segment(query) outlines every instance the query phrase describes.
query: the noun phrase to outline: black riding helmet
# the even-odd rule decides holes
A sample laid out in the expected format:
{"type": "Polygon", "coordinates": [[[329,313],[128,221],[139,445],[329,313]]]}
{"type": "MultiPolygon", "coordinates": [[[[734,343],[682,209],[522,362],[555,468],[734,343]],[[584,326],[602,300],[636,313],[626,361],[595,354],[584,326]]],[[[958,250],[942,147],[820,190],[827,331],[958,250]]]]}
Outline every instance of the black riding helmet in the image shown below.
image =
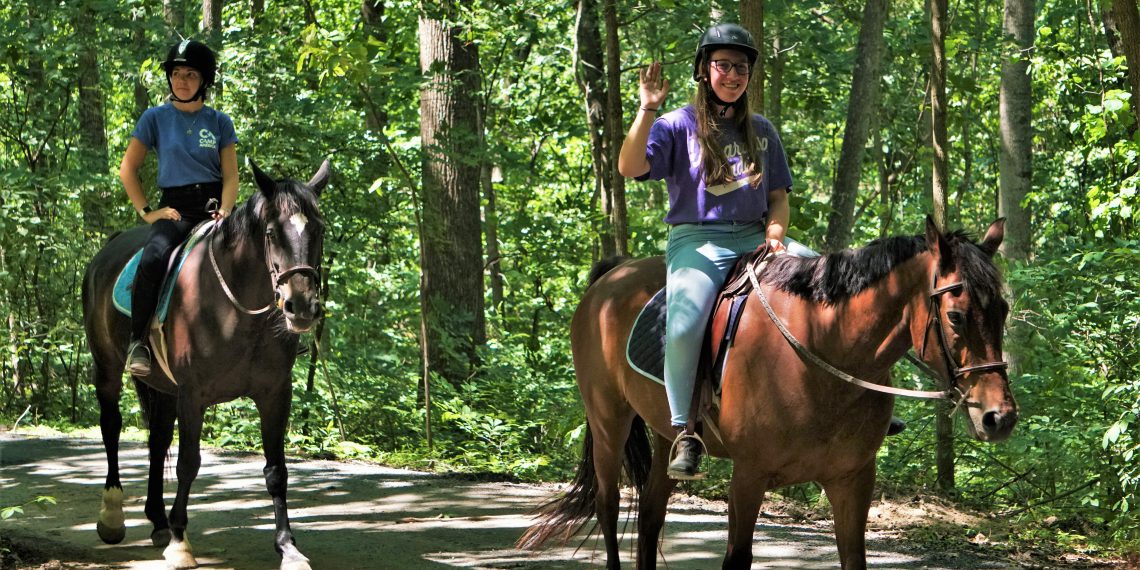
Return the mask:
{"type": "Polygon", "coordinates": [[[193,98],[188,101],[178,101],[183,102],[193,101],[200,98],[204,99],[206,90],[214,84],[216,79],[217,61],[215,54],[208,46],[195,40],[184,40],[171,46],[163,65],[170,89],[173,97],[173,89],[171,83],[171,76],[175,67],[180,66],[185,66],[193,68],[201,74],[202,80],[199,89],[193,98]]]}
{"type": "Polygon", "coordinates": [[[693,79],[699,81],[702,76],[701,62],[709,52],[724,48],[735,49],[745,54],[749,61],[750,66],[755,64],[759,53],[751,33],[740,25],[729,23],[722,23],[714,26],[705,31],[701,37],[697,48],[694,60],[693,79]]]}

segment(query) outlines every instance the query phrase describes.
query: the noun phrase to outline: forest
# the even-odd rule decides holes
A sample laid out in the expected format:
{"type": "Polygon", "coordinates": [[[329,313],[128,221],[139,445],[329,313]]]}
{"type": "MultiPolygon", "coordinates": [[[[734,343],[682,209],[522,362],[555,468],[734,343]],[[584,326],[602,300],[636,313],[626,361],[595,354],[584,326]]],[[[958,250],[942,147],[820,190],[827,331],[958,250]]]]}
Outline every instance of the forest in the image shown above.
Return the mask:
{"type": "MultiPolygon", "coordinates": [[[[169,94],[160,62],[178,38],[198,38],[219,52],[219,79],[207,104],[232,116],[239,140],[240,202],[256,190],[247,158],[273,175],[306,180],[327,157],[334,174],[320,201],[326,227],[322,274],[325,315],[294,370],[294,401],[287,454],[366,459],[423,469],[502,474],[523,481],[568,481],[580,454],[585,418],[574,377],[567,329],[593,262],[610,255],[653,256],[665,250],[667,196],[663,183],[626,180],[615,171],[616,153],[638,107],[638,69],[660,60],[673,87],[665,108],[685,106],[692,91],[692,58],[701,31],[717,21],[739,22],[755,33],[761,54],[749,87],[751,106],[777,126],[794,176],[789,236],[823,253],[865,245],[878,237],[921,234],[925,218],[979,236],[995,218],[1006,217],[1006,238],[999,256],[1011,309],[1004,342],[1021,420],[1008,442],[979,444],[937,404],[899,398],[894,411],[909,427],[879,450],[878,484],[884,496],[928,493],[1009,521],[1009,541],[1038,548],[1121,556],[1140,552],[1140,195],[1140,20],[1136,0],[893,1],[563,0],[303,0],[286,2],[202,0],[15,0],[0,7],[0,425],[43,425],[66,432],[99,424],[81,312],[80,288],[86,264],[112,234],[140,223],[118,180],[119,163],[139,115],[169,94]]],[[[203,436],[207,445],[259,449],[258,416],[248,400],[212,407],[203,436]]],[[[717,461],[707,482],[685,484],[686,491],[724,498],[731,465],[717,461]]],[[[904,361],[894,372],[895,385],[930,390],[935,382],[904,361]]],[[[778,493],[811,504],[824,500],[817,485],[799,485],[778,493]]],[[[143,430],[139,407],[128,390],[123,404],[127,425],[143,430]]],[[[156,169],[152,152],[141,175],[154,201],[156,169]]]]}

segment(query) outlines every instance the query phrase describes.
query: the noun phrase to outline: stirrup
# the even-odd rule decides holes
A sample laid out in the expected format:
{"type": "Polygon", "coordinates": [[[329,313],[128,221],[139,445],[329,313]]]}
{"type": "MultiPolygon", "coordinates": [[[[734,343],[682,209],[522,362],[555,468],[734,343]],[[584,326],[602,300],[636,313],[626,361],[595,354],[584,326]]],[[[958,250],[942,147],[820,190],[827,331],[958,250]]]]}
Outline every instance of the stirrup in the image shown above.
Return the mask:
{"type": "Polygon", "coordinates": [[[128,347],[127,354],[126,371],[133,376],[145,377],[150,375],[153,361],[153,356],[150,348],[141,341],[133,341],[128,347]],[[146,362],[137,361],[133,356],[135,351],[140,349],[146,352],[146,362]]]}
{"type": "MultiPolygon", "coordinates": [[[[701,437],[695,433],[687,433],[682,430],[675,438],[665,459],[671,464],[678,443],[685,439],[695,439],[700,446],[699,457],[704,457],[707,453],[707,447],[701,437]]],[[[698,459],[697,471],[692,474],[682,473],[667,470],[667,476],[675,480],[702,480],[706,477],[706,473],[700,470],[700,459],[698,459]]]]}

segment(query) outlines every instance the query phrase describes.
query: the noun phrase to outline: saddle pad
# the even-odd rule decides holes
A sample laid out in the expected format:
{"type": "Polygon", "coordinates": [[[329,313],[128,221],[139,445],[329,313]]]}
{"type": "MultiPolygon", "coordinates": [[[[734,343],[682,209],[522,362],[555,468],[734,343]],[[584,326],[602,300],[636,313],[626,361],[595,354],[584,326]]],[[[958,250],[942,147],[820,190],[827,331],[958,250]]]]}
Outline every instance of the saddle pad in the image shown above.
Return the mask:
{"type": "MultiPolygon", "coordinates": [[[[215,226],[213,221],[209,220],[201,223],[192,230],[188,238],[177,248],[173,251],[168,262],[168,271],[161,287],[159,301],[155,316],[158,323],[164,322],[174,288],[174,284],[188,254],[215,226]]],[[[121,314],[130,317],[133,287],[135,278],[144,248],[140,248],[126,264],[116,280],[113,292],[112,301],[115,307],[121,314]]]]}
{"type": "Polygon", "coordinates": [[[627,342],[627,361],[639,373],[660,384],[664,384],[663,377],[666,322],[666,290],[663,288],[655,294],[638,315],[627,342]]]}

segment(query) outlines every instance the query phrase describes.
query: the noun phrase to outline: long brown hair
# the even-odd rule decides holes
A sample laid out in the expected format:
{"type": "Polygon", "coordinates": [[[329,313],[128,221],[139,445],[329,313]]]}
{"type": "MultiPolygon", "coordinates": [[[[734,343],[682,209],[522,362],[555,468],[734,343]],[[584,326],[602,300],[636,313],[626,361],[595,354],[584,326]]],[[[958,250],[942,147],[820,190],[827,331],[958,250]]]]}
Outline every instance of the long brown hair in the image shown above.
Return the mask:
{"type": "MultiPolygon", "coordinates": [[[[706,50],[702,56],[700,65],[701,73],[691,102],[696,114],[697,138],[701,153],[701,164],[706,185],[722,184],[735,180],[720,140],[720,126],[717,120],[718,113],[712,95],[708,71],[710,52],[706,50]]],[[[742,135],[746,153],[742,158],[746,166],[750,183],[755,187],[759,185],[763,172],[763,157],[759,142],[758,134],[754,124],[748,102],[747,90],[736,103],[736,111],[731,119],[732,124],[742,135]]]]}

